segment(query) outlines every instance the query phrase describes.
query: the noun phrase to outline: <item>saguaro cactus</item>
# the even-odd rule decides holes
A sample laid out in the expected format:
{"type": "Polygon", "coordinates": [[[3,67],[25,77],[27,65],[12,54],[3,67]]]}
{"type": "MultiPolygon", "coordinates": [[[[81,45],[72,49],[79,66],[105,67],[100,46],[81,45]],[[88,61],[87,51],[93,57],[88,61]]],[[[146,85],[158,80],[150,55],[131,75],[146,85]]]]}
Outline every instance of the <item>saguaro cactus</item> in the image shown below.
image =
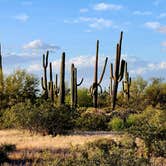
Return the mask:
{"type": "Polygon", "coordinates": [[[93,104],[95,108],[97,108],[98,100],[98,86],[100,89],[102,93],[102,89],[101,84],[105,71],[107,63],[108,58],[106,57],[104,66],[99,82],[98,79],[98,60],[99,44],[99,40],[97,40],[96,51],[96,57],[95,66],[94,77],[94,81],[90,88],[90,92],[93,97],[93,104]]]}
{"type": "Polygon", "coordinates": [[[50,61],[50,75],[49,88],[49,96],[52,102],[53,100],[54,102],[54,86],[52,72],[52,64],[50,61]]]}
{"type": "Polygon", "coordinates": [[[55,80],[54,89],[55,97],[57,98],[59,93],[58,82],[58,74],[55,75],[55,80]]]}
{"type": "Polygon", "coordinates": [[[3,73],[2,62],[2,58],[1,47],[1,43],[0,45],[0,92],[3,92],[4,88],[3,79],[3,73]]]}
{"type": "Polygon", "coordinates": [[[81,83],[77,83],[77,67],[76,69],[73,63],[71,66],[71,105],[72,107],[76,107],[78,102],[77,103],[78,100],[77,87],[81,85],[83,82],[83,77],[80,82],[81,83]]]}
{"type": "Polygon", "coordinates": [[[47,100],[48,96],[48,89],[47,78],[47,74],[48,60],[49,51],[47,51],[45,56],[45,54],[43,54],[43,64],[44,74],[42,78],[41,79],[41,84],[44,91],[44,95],[47,100]]]}
{"type": "Polygon", "coordinates": [[[117,44],[116,53],[115,65],[114,70],[114,76],[113,73],[113,64],[111,64],[111,77],[114,81],[113,87],[112,102],[112,108],[115,109],[117,94],[118,86],[119,82],[123,79],[124,71],[125,61],[123,59],[121,60],[120,61],[121,57],[121,50],[122,42],[123,32],[121,32],[119,44],[117,44]],[[121,62],[121,66],[120,64],[121,62]]]}
{"type": "Polygon", "coordinates": [[[59,101],[60,106],[61,105],[65,104],[65,52],[63,52],[62,55],[61,65],[60,72],[60,88],[59,101]]]}
{"type": "Polygon", "coordinates": [[[129,72],[127,70],[127,61],[125,64],[125,68],[124,81],[122,81],[123,92],[124,92],[125,97],[127,97],[128,102],[130,98],[130,89],[131,81],[131,77],[129,77],[129,72]]]}

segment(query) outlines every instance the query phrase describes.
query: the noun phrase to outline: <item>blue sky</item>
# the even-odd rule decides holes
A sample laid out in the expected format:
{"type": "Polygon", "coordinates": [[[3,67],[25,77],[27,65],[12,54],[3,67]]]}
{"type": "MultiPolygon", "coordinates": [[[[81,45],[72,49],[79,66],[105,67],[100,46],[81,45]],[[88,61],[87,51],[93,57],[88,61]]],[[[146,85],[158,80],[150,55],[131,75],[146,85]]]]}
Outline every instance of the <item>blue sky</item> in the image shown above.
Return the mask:
{"type": "Polygon", "coordinates": [[[24,68],[38,76],[42,75],[42,70],[41,65],[42,55],[47,49],[51,51],[49,60],[53,62],[54,66],[54,73],[58,73],[61,53],[64,51],[66,52],[67,75],[67,79],[69,79],[70,64],[74,62],[78,69],[79,77],[84,76],[87,80],[85,86],[93,79],[93,73],[96,39],[100,40],[100,60],[99,65],[101,69],[104,62],[104,58],[108,55],[109,61],[104,79],[104,83],[107,84],[109,79],[109,65],[114,59],[116,44],[118,42],[120,31],[124,31],[124,37],[122,51],[122,57],[128,61],[129,70],[132,77],[140,75],[147,79],[151,77],[162,77],[166,78],[165,74],[166,72],[166,0],[142,0],[138,1],[126,0],[69,0],[71,1],[63,0],[46,0],[0,0],[0,20],[1,24],[0,31],[0,42],[2,43],[2,47],[4,60],[3,66],[6,74],[7,74],[19,68],[24,68]]]}

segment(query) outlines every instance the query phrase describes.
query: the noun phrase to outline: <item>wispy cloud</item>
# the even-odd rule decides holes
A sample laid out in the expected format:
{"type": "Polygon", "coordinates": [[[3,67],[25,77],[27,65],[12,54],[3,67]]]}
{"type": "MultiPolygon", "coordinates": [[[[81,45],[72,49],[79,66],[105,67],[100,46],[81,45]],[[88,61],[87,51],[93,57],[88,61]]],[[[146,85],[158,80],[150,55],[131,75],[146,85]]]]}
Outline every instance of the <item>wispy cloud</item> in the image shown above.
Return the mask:
{"type": "Polygon", "coordinates": [[[20,14],[12,17],[17,20],[22,22],[26,22],[29,18],[30,17],[26,14],[20,14]]]}
{"type": "Polygon", "coordinates": [[[166,17],[166,13],[161,13],[157,18],[161,19],[166,17]]]}
{"type": "Polygon", "coordinates": [[[101,3],[95,4],[93,8],[94,10],[99,11],[113,10],[116,10],[114,11],[119,10],[120,10],[124,7],[122,5],[118,5],[109,3],[105,3],[103,2],[101,3]]]}
{"type": "Polygon", "coordinates": [[[80,13],[86,13],[90,10],[87,8],[81,8],[80,11],[80,13]]]}
{"type": "Polygon", "coordinates": [[[152,12],[148,11],[140,11],[138,10],[133,12],[134,15],[143,16],[147,16],[152,15],[152,12]]]}
{"type": "Polygon", "coordinates": [[[146,22],[144,25],[148,28],[149,28],[161,33],[166,34],[166,26],[161,25],[159,22],[146,22]]]}
{"type": "Polygon", "coordinates": [[[148,28],[156,30],[157,29],[160,27],[160,23],[155,21],[153,22],[146,22],[144,25],[148,28]]]}
{"type": "Polygon", "coordinates": [[[166,26],[161,26],[156,30],[161,33],[166,34],[166,26]]]}
{"type": "Polygon", "coordinates": [[[42,68],[40,64],[31,64],[30,66],[29,64],[28,71],[29,72],[38,72],[42,70],[42,68]]]}
{"type": "Polygon", "coordinates": [[[154,72],[159,71],[161,72],[162,70],[166,70],[166,61],[162,61],[158,63],[148,63],[146,66],[137,68],[132,70],[131,71],[132,74],[138,74],[139,75],[146,74],[146,73],[154,71],[154,72]]]}
{"type": "Polygon", "coordinates": [[[78,19],[70,20],[64,20],[64,23],[70,23],[68,24],[73,23],[87,23],[89,28],[91,29],[88,29],[88,32],[92,31],[90,30],[92,29],[96,29],[100,30],[104,28],[115,27],[115,24],[114,26],[112,20],[103,18],[102,17],[96,18],[98,17],[79,17],[78,19]]]}
{"type": "Polygon", "coordinates": [[[26,49],[41,50],[47,50],[54,51],[60,48],[60,47],[53,44],[48,44],[44,42],[39,39],[38,40],[34,40],[24,45],[23,48],[26,49]]]}

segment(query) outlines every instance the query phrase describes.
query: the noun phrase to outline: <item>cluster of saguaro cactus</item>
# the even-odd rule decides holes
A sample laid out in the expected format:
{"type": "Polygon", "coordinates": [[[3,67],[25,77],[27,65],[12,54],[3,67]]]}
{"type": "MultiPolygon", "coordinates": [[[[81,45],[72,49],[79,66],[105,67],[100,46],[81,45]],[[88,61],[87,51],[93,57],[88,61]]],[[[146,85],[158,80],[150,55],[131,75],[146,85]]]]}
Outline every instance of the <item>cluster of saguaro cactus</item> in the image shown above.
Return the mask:
{"type": "Polygon", "coordinates": [[[131,77],[129,77],[129,72],[127,70],[127,63],[126,61],[125,66],[124,80],[123,82],[122,80],[122,85],[124,94],[128,101],[129,101],[130,97],[130,89],[131,81],[131,77]]]}
{"type": "Polygon", "coordinates": [[[53,78],[52,68],[52,64],[50,61],[49,66],[49,73],[50,79],[48,83],[47,73],[48,61],[49,52],[47,50],[46,54],[47,55],[43,54],[43,64],[44,74],[42,78],[41,79],[41,84],[44,91],[44,95],[45,99],[49,99],[47,98],[49,97],[51,101],[54,101],[55,97],[57,97],[59,92],[59,89],[57,83],[58,85],[57,80],[58,78],[56,77],[58,77],[56,73],[55,83],[54,85],[53,78]]]}
{"type": "Polygon", "coordinates": [[[98,61],[99,45],[99,40],[97,40],[96,51],[96,57],[95,66],[94,77],[94,81],[92,85],[90,87],[90,92],[93,97],[93,104],[95,108],[97,108],[98,100],[98,86],[100,89],[102,93],[102,89],[101,84],[105,71],[107,63],[108,58],[106,57],[104,66],[99,82],[98,79],[98,61]]]}
{"type": "MultiPolygon", "coordinates": [[[[116,47],[116,56],[115,60],[114,69],[113,70],[113,65],[111,62],[110,69],[110,80],[109,91],[110,95],[112,98],[112,108],[115,109],[116,101],[117,100],[118,86],[119,82],[121,82],[124,76],[124,71],[125,73],[125,77],[123,82],[122,83],[123,87],[123,91],[128,100],[129,100],[130,96],[130,92],[131,78],[129,78],[129,74],[127,71],[127,62],[124,61],[126,60],[121,59],[121,50],[122,44],[123,32],[121,32],[120,36],[120,40],[116,47]]],[[[53,82],[52,69],[52,63],[50,63],[50,80],[48,84],[47,83],[47,76],[48,58],[49,52],[47,51],[46,55],[43,55],[43,63],[44,75],[41,80],[44,93],[47,99],[49,97],[53,102],[55,98],[59,97],[59,104],[61,105],[65,104],[65,54],[63,51],[62,56],[60,70],[60,84],[58,89],[58,76],[57,73],[55,79],[55,83],[53,82]]],[[[97,40],[96,49],[96,57],[95,62],[94,79],[93,83],[90,87],[90,93],[93,97],[93,105],[96,109],[98,105],[98,101],[99,89],[101,94],[102,93],[102,89],[101,85],[107,64],[108,58],[106,57],[103,69],[99,81],[98,78],[98,67],[99,47],[99,40],[97,40]]],[[[72,63],[71,68],[71,90],[70,88],[71,94],[71,106],[73,107],[77,107],[77,88],[82,84],[83,80],[83,77],[79,84],[78,82],[77,84],[77,68],[72,63]]]]}
{"type": "Polygon", "coordinates": [[[116,56],[114,70],[114,75],[113,72],[113,64],[111,64],[111,79],[114,81],[112,95],[112,108],[115,109],[116,102],[117,96],[118,86],[119,82],[123,79],[124,72],[125,62],[123,59],[121,61],[121,50],[122,42],[123,32],[121,32],[120,39],[119,43],[117,44],[116,51],[116,56]]]}
{"type": "Polygon", "coordinates": [[[78,96],[77,91],[77,87],[81,85],[83,82],[83,77],[80,82],[81,83],[77,83],[77,69],[74,65],[73,63],[71,66],[71,106],[73,107],[77,107],[78,96]]]}

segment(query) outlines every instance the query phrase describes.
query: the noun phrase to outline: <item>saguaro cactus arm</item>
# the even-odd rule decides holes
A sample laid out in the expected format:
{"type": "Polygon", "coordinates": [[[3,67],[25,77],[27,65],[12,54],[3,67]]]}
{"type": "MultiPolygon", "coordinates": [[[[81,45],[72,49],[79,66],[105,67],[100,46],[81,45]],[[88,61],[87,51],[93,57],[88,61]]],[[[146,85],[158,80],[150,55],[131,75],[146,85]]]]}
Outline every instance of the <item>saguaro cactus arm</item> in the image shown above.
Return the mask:
{"type": "Polygon", "coordinates": [[[103,77],[105,72],[108,59],[108,57],[106,57],[105,62],[101,76],[99,81],[98,84],[101,84],[103,77]]]}
{"type": "Polygon", "coordinates": [[[77,86],[79,86],[83,83],[84,79],[82,78],[80,82],[80,83],[77,84],[77,86]]]}

